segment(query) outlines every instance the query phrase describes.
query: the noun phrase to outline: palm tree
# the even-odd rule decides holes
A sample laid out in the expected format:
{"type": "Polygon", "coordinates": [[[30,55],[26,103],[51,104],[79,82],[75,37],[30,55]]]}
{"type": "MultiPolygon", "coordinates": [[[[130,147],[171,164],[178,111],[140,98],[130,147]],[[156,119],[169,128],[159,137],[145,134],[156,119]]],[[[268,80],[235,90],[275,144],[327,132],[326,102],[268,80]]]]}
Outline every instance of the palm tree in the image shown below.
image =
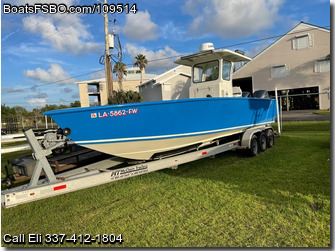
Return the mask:
{"type": "Polygon", "coordinates": [[[143,68],[144,70],[147,64],[148,64],[148,60],[146,59],[145,55],[141,54],[139,54],[135,57],[136,61],[134,64],[134,66],[138,66],[140,68],[141,74],[141,79],[140,83],[142,83],[142,78],[143,68]]]}
{"type": "Polygon", "coordinates": [[[123,90],[122,84],[123,76],[124,75],[128,76],[127,75],[126,64],[125,64],[122,62],[118,62],[114,65],[113,69],[113,73],[117,73],[117,74],[119,81],[118,80],[119,85],[119,89],[122,90],[123,90]]]}

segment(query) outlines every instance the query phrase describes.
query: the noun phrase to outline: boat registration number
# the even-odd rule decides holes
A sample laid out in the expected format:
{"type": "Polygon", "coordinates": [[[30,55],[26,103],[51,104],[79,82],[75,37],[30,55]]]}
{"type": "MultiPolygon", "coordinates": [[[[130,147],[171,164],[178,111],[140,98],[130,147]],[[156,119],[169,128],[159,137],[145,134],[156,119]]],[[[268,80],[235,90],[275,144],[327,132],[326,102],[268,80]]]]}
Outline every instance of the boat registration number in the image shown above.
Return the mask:
{"type": "Polygon", "coordinates": [[[130,109],[126,110],[122,109],[124,110],[114,110],[107,112],[101,112],[91,113],[91,118],[98,118],[115,117],[125,116],[129,115],[136,114],[138,113],[138,109],[130,109]]]}

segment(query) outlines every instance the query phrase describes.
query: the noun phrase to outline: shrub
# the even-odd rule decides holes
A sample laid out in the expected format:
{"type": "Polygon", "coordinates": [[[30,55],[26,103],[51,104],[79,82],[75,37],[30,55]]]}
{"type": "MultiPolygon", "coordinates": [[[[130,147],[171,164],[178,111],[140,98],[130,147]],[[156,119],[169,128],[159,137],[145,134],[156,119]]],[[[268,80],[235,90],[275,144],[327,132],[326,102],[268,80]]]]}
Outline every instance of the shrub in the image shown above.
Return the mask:
{"type": "Polygon", "coordinates": [[[108,99],[108,104],[119,104],[132,103],[141,102],[142,100],[140,93],[133,91],[129,90],[129,91],[118,90],[120,91],[113,91],[114,96],[113,99],[109,98],[108,99]]]}

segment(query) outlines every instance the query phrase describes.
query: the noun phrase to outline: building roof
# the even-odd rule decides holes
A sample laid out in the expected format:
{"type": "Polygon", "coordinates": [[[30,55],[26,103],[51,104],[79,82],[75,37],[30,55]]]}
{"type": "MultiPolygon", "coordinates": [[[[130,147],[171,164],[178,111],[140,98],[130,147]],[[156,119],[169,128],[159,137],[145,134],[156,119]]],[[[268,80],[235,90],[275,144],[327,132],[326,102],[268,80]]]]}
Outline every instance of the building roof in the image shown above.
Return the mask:
{"type": "Polygon", "coordinates": [[[151,79],[137,86],[138,87],[140,87],[148,84],[153,82],[156,84],[161,84],[178,75],[183,75],[189,77],[191,77],[190,72],[189,74],[183,65],[180,65],[167,71],[159,75],[157,75],[151,79]]]}
{"type": "Polygon", "coordinates": [[[226,59],[233,62],[248,61],[252,59],[248,57],[238,53],[225,49],[219,49],[217,50],[208,50],[189,55],[181,57],[181,58],[175,61],[175,63],[183,65],[190,66],[194,65],[195,63],[199,63],[208,61],[220,58],[226,59]]]}
{"type": "MultiPolygon", "coordinates": [[[[141,74],[128,74],[128,75],[123,77],[124,81],[133,81],[140,80],[141,78],[141,74]]],[[[148,74],[146,73],[142,75],[142,79],[144,80],[148,80],[156,77],[157,76],[159,75],[155,74],[148,74]]],[[[113,77],[113,81],[118,81],[118,78],[114,76],[113,77]]]]}
{"type": "Polygon", "coordinates": [[[105,78],[100,78],[99,79],[95,79],[80,81],[74,83],[76,84],[89,84],[104,82],[106,81],[105,78]]]}
{"type": "MultiPolygon", "coordinates": [[[[141,74],[128,74],[128,75],[123,77],[123,81],[140,81],[141,79],[141,74]]],[[[95,79],[80,81],[74,83],[76,84],[91,84],[103,82],[106,82],[106,79],[104,78],[98,78],[100,79],[95,79]]],[[[150,80],[158,76],[157,74],[143,74],[142,79],[145,80],[150,80]]],[[[113,81],[116,82],[118,81],[118,78],[115,76],[113,76],[113,81]]]]}
{"type": "MultiPolygon", "coordinates": [[[[290,34],[295,34],[299,35],[299,33],[317,29],[320,30],[327,32],[330,32],[330,30],[323,27],[318,26],[306,23],[302,21],[301,22],[285,34],[281,36],[274,42],[270,45],[261,51],[256,55],[252,58],[252,61],[262,54],[266,51],[268,50],[276,44],[286,36],[290,34]]],[[[239,71],[241,69],[245,67],[249,63],[246,63],[235,72],[235,73],[239,71]]]]}

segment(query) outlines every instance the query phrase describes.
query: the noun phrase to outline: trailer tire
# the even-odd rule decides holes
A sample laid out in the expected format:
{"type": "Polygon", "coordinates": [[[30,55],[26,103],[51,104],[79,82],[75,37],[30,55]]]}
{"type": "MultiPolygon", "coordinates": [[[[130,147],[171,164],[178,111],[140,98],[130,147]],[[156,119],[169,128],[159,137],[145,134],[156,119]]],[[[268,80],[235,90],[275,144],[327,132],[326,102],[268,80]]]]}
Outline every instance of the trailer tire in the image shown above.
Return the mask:
{"type": "Polygon", "coordinates": [[[258,139],[256,135],[253,135],[250,141],[250,148],[248,150],[250,156],[253,157],[258,155],[259,146],[258,143],[258,139]]]}
{"type": "Polygon", "coordinates": [[[267,146],[267,138],[264,132],[261,132],[258,137],[259,150],[260,152],[264,152],[266,150],[267,146]]]}
{"type": "Polygon", "coordinates": [[[267,142],[267,146],[268,148],[272,148],[274,145],[274,133],[270,128],[268,131],[267,129],[266,136],[267,142]]]}

